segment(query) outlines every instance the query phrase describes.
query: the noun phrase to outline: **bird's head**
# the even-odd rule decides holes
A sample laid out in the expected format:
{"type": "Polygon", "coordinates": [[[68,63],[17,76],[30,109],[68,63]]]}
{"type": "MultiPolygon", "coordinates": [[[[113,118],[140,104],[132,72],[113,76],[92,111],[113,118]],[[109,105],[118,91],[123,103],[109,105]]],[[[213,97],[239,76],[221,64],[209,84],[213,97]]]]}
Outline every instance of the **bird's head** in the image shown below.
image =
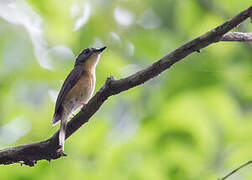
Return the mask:
{"type": "Polygon", "coordinates": [[[95,64],[95,66],[98,62],[100,57],[101,52],[106,49],[106,46],[103,47],[98,49],[92,47],[88,48],[87,48],[83,50],[82,51],[76,59],[75,63],[75,67],[76,65],[95,64]]]}

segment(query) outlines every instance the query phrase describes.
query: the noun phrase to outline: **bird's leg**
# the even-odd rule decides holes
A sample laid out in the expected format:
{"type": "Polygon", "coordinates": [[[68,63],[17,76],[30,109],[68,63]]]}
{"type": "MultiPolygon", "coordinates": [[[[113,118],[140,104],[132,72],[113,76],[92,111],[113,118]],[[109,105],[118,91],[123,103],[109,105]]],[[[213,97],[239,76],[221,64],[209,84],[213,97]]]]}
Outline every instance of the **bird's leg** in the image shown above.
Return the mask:
{"type": "Polygon", "coordinates": [[[86,105],[86,103],[82,102],[79,103],[83,106],[81,107],[85,107],[86,105]]]}
{"type": "Polygon", "coordinates": [[[81,101],[76,102],[83,107],[87,106],[85,105],[87,104],[81,101]]]}

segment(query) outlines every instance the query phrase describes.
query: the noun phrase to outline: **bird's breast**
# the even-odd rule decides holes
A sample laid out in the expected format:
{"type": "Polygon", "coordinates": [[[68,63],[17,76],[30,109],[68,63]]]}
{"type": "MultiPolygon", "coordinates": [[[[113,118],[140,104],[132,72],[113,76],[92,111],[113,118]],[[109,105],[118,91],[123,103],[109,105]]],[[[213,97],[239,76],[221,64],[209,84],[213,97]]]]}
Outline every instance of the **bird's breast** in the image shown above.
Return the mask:
{"type": "Polygon", "coordinates": [[[88,101],[91,97],[94,91],[95,85],[95,74],[94,74],[90,72],[84,72],[80,79],[78,81],[69,92],[66,97],[65,100],[66,107],[65,108],[72,111],[73,110],[81,106],[80,102],[81,103],[87,103],[88,101]]]}

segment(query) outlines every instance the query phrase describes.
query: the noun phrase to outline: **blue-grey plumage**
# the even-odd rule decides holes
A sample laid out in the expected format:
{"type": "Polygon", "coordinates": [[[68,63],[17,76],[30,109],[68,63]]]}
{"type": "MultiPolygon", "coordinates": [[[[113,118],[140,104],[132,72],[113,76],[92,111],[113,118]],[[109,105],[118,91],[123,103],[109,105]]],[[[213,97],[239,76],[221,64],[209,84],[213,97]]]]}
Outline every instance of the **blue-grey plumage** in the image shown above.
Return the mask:
{"type": "Polygon", "coordinates": [[[75,64],[73,69],[67,77],[63,84],[56,101],[55,110],[52,122],[53,125],[56,125],[60,121],[61,123],[59,135],[59,139],[60,151],[64,151],[65,132],[66,130],[67,120],[72,113],[73,112],[80,107],[86,104],[91,97],[94,91],[96,79],[95,71],[97,63],[98,63],[100,58],[100,54],[106,47],[98,49],[94,48],[90,48],[84,49],[76,59],[75,64]]]}

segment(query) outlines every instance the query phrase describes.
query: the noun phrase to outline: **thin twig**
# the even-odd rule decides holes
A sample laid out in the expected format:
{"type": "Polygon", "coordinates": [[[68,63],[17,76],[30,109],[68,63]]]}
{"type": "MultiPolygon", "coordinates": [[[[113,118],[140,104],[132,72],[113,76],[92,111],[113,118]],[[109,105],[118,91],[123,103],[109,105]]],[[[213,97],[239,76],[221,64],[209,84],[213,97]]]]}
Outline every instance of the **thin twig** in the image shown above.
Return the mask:
{"type": "Polygon", "coordinates": [[[221,179],[221,180],[225,180],[226,179],[238,171],[244,167],[248,166],[248,165],[252,164],[252,160],[250,161],[249,161],[243,164],[237,168],[235,169],[231,172],[222,178],[221,179]]]}
{"type": "Polygon", "coordinates": [[[243,42],[247,42],[252,41],[252,33],[235,32],[234,32],[229,32],[225,34],[224,34],[221,39],[221,41],[234,41],[243,42]]]}

